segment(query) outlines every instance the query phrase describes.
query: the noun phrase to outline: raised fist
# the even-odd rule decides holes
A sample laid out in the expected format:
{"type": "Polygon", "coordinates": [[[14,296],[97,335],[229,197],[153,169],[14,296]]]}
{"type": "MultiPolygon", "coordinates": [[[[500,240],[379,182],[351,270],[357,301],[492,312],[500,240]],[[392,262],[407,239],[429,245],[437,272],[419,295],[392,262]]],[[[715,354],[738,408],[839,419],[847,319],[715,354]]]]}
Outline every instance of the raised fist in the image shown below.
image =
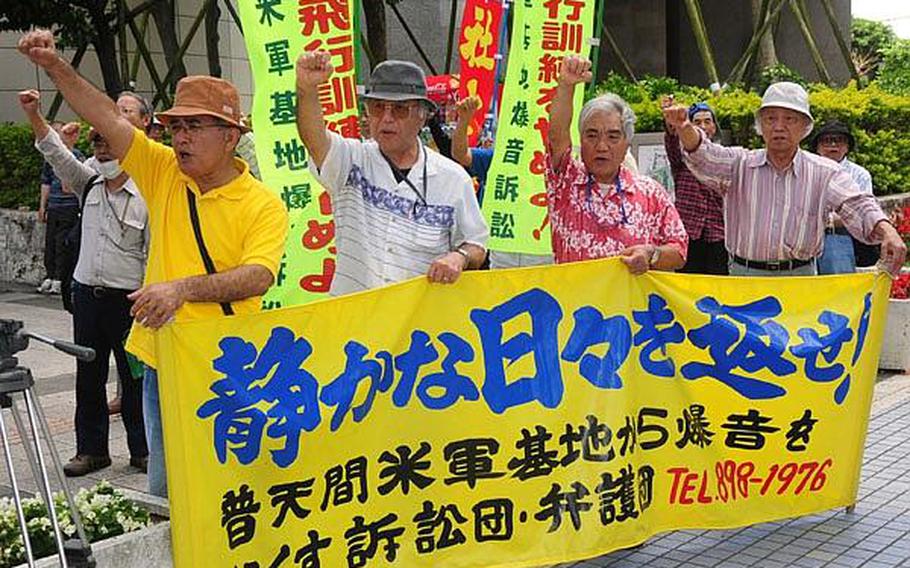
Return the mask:
{"type": "Polygon", "coordinates": [[[478,96],[473,95],[459,101],[456,105],[456,111],[457,121],[464,122],[470,121],[476,112],[480,109],[482,102],[478,96]]]}
{"type": "Polygon", "coordinates": [[[38,114],[40,111],[40,95],[38,91],[33,89],[21,91],[18,94],[19,103],[21,107],[27,115],[38,114]]]}
{"type": "Polygon", "coordinates": [[[331,62],[331,57],[329,53],[325,51],[308,51],[301,54],[298,58],[296,64],[296,69],[297,85],[304,87],[310,87],[314,88],[327,81],[333,74],[334,68],[331,62]]]}
{"type": "Polygon", "coordinates": [[[574,86],[579,83],[591,81],[593,76],[591,70],[591,61],[584,57],[573,55],[568,55],[563,60],[560,69],[558,80],[560,84],[568,86],[574,86]]]}
{"type": "Polygon", "coordinates": [[[688,122],[688,110],[686,106],[681,105],[665,106],[662,110],[665,122],[667,126],[673,129],[678,130],[688,122]]]}
{"type": "Polygon", "coordinates": [[[77,142],[81,132],[81,124],[78,122],[69,122],[60,128],[60,134],[64,142],[68,146],[73,146],[77,142]]]}
{"type": "Polygon", "coordinates": [[[53,34],[48,30],[36,30],[27,33],[19,40],[17,48],[24,55],[37,65],[45,69],[50,67],[59,61],[53,34]]]}

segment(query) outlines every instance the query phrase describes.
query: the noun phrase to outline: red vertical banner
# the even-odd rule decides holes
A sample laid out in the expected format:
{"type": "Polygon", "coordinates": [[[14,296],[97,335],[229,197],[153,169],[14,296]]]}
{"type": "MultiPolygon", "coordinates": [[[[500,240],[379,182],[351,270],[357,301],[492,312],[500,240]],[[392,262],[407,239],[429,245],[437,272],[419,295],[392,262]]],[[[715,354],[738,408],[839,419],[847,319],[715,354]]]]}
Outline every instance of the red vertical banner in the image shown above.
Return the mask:
{"type": "Polygon", "coordinates": [[[491,106],[495,82],[496,54],[498,53],[500,28],[503,11],[501,0],[467,0],[464,9],[458,49],[460,60],[460,75],[461,81],[458,93],[460,98],[475,95],[479,96],[482,103],[468,130],[469,145],[474,147],[482,130],[484,118],[491,106]]]}

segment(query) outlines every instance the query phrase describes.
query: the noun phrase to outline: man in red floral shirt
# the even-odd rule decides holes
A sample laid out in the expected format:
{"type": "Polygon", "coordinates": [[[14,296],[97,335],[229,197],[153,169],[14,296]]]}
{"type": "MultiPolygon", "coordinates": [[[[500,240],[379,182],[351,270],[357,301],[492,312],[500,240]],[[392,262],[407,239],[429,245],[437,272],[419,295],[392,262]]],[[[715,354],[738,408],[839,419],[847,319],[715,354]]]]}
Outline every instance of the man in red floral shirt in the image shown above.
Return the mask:
{"type": "Polygon", "coordinates": [[[570,132],[573,110],[573,93],[578,84],[591,80],[590,61],[584,57],[566,56],[561,66],[558,85],[551,107],[546,179],[553,248],[556,262],[561,263],[615,256],[619,256],[633,274],[641,274],[651,269],[672,271],[684,266],[688,243],[686,231],[665,189],[655,180],[634,174],[621,165],[634,133],[635,115],[626,102],[612,94],[601,95],[585,104],[580,113],[579,128],[581,137],[580,160],[572,156],[570,132]]]}

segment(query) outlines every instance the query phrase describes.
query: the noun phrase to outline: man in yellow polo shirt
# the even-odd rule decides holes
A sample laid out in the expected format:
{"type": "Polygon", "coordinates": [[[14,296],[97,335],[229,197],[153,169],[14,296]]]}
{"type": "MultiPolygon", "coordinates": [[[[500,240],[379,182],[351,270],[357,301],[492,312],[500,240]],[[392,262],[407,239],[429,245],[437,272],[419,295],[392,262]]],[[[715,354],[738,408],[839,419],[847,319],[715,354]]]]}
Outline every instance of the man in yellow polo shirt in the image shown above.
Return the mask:
{"type": "Polygon", "coordinates": [[[149,489],[152,494],[167,496],[156,368],[155,331],[172,320],[182,321],[259,311],[261,296],[274,281],[287,234],[287,212],[278,197],[250,175],[248,165],[233,155],[241,134],[246,130],[240,121],[239,97],[234,86],[220,79],[199,76],[183,78],[178,85],[174,108],[158,115],[172,134],[173,149],[151,140],[124,119],[111,99],[84,79],[57,53],[52,33],[43,29],[24,35],[17,48],[47,73],[71,108],[93,126],[107,141],[111,151],[135,182],[148,206],[151,242],[144,286],[128,297],[134,302],[131,312],[135,321],[126,347],[146,364],[143,397],[149,452],[149,489]]]}

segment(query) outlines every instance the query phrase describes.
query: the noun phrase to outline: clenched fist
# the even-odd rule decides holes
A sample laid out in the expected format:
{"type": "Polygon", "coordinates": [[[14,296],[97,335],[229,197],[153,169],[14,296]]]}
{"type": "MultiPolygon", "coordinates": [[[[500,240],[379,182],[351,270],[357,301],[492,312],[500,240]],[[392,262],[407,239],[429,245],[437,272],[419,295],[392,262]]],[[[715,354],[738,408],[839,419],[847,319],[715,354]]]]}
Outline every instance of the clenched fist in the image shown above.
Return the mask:
{"type": "Polygon", "coordinates": [[[33,89],[21,91],[18,94],[19,103],[21,107],[27,115],[39,114],[40,110],[40,95],[38,91],[33,89]]]}
{"type": "Polygon", "coordinates": [[[333,74],[334,68],[331,62],[331,56],[327,51],[308,51],[301,54],[298,58],[296,64],[296,75],[297,85],[301,87],[314,88],[327,81],[333,74]]]}
{"type": "Polygon", "coordinates": [[[688,122],[688,108],[682,105],[675,105],[671,106],[665,106],[662,110],[665,122],[667,126],[678,131],[681,128],[688,122]]]}
{"type": "Polygon", "coordinates": [[[570,55],[564,58],[561,65],[558,80],[559,83],[566,86],[574,86],[579,83],[591,81],[593,76],[591,70],[592,65],[590,60],[582,56],[570,55]]]}
{"type": "Polygon", "coordinates": [[[473,116],[481,106],[481,99],[475,95],[474,96],[470,96],[463,99],[456,104],[456,110],[457,120],[460,122],[470,121],[473,116]]]}
{"type": "Polygon", "coordinates": [[[48,30],[36,30],[27,33],[19,40],[17,48],[24,55],[35,64],[45,69],[47,69],[55,64],[60,60],[57,52],[53,34],[48,30]]]}

